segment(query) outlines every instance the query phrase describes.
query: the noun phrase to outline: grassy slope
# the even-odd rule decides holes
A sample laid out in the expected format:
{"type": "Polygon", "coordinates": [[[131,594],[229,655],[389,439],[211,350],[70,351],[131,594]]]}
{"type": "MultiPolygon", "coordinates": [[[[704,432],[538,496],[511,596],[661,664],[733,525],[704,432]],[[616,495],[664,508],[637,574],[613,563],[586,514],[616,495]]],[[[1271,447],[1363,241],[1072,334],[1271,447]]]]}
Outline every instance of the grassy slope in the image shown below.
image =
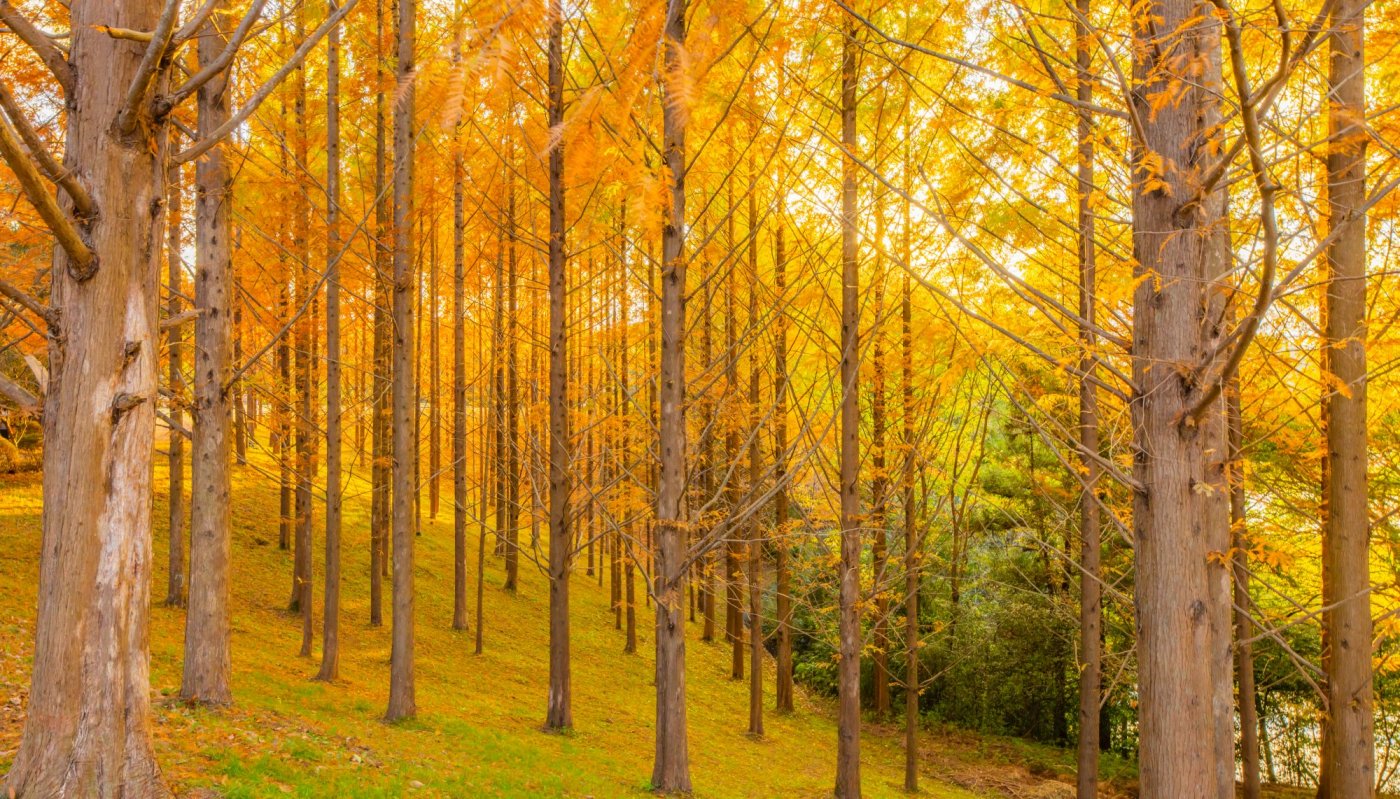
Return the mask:
{"type": "MultiPolygon", "coordinates": [[[[574,734],[565,736],[542,734],[547,668],[547,596],[544,577],[525,563],[518,596],[503,593],[499,560],[487,556],[485,655],[473,656],[471,636],[451,631],[451,512],[445,511],[417,540],[417,682],[420,717],[410,724],[390,726],[380,722],[387,698],[389,628],[368,628],[368,486],[356,479],[346,503],[341,682],[331,685],[310,681],[319,660],[297,658],[301,625],[283,611],[290,589],[290,554],[276,549],[277,499],[274,482],[254,467],[239,467],[234,478],[233,673],[234,707],[215,711],[187,707],[168,698],[178,688],[184,612],[156,605],[152,622],[152,685],[157,693],[155,743],[164,774],[181,794],[208,786],[229,797],[318,796],[626,797],[644,795],[651,762],[653,701],[650,609],[638,608],[641,655],[623,655],[623,634],[613,629],[605,591],[579,569],[573,585],[574,734]]],[[[767,736],[759,742],[747,737],[747,686],[727,679],[727,649],[701,643],[695,631],[688,652],[690,748],[696,794],[701,797],[814,797],[828,794],[834,765],[835,731],[828,703],[800,696],[796,715],[766,717],[767,736]]],[[[37,475],[0,478],[0,673],[0,772],[12,758],[19,736],[29,667],[38,565],[40,494],[37,475]]],[[[874,732],[865,736],[863,773],[868,797],[902,796],[902,756],[896,736],[874,732]]],[[[929,741],[926,795],[951,799],[975,795],[931,776],[949,774],[940,742],[929,741]]],[[[153,594],[163,597],[167,547],[158,531],[153,594]]],[[[165,496],[156,497],[157,530],[164,527],[165,496]]],[[[321,553],[317,553],[316,595],[320,606],[321,553]]],[[[157,470],[158,493],[166,484],[163,461],[157,470]]]]}

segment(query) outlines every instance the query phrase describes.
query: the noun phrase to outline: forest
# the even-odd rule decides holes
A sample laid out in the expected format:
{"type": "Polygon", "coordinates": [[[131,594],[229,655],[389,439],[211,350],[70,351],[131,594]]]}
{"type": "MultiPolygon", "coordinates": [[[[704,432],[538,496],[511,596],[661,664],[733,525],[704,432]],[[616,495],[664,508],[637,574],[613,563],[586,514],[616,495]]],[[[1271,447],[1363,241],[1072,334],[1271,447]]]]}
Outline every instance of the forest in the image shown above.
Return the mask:
{"type": "Polygon", "coordinates": [[[1369,799],[1400,796],[1400,41],[1400,2],[1382,0],[0,0],[0,795],[11,797],[795,797],[1369,799]]]}

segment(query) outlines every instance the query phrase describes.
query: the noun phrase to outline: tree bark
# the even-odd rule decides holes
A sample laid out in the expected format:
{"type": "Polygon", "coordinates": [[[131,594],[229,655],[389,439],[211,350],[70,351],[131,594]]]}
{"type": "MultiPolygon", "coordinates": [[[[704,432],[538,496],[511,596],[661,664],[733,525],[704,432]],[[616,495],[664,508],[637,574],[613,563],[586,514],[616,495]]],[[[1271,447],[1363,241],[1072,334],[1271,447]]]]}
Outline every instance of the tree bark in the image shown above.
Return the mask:
{"type": "MultiPolygon", "coordinates": [[[[158,309],[165,191],[165,121],[150,118],[146,102],[139,104],[134,129],[124,133],[117,122],[146,45],[111,38],[97,29],[98,24],[154,31],[163,4],[157,0],[90,0],[72,7],[72,85],[69,91],[64,163],[74,169],[101,214],[79,221],[94,259],[81,265],[61,247],[54,250],[51,304],[62,312],[61,328],[49,341],[49,386],[42,419],[44,428],[42,545],[33,667],[24,729],[18,752],[0,790],[19,797],[84,796],[166,797],[151,744],[148,626],[152,552],[151,497],[158,359],[158,309]]],[[[59,200],[64,213],[71,213],[71,200],[59,200]]]]}
{"type": "Polygon", "coordinates": [[[1227,394],[1229,435],[1231,519],[1234,585],[1235,663],[1239,713],[1241,770],[1243,779],[1243,799],[1261,799],[1259,732],[1252,640],[1255,634],[1251,614],[1249,559],[1249,541],[1247,533],[1242,446],[1243,438],[1240,389],[1239,380],[1234,379],[1227,394]]]}
{"type": "Polygon", "coordinates": [[[686,0],[673,0],[666,6],[664,65],[661,90],[663,97],[663,152],[670,198],[662,233],[661,336],[659,385],[659,433],[660,467],[657,508],[656,617],[656,711],[655,756],[650,786],[659,792],[690,793],[691,787],[688,754],[685,687],[685,657],[686,535],[680,509],[686,480],[685,379],[684,345],[686,272],[685,243],[686,111],[678,82],[684,61],[686,0]]]}
{"type": "MultiPolygon", "coordinates": [[[[548,254],[549,318],[549,523],[550,632],[549,675],[546,729],[563,731],[572,727],[569,614],[569,585],[573,545],[569,503],[570,479],[567,332],[564,163],[564,145],[561,139],[549,149],[549,231],[548,254]]],[[[550,0],[548,12],[549,31],[548,54],[548,121],[551,130],[560,130],[564,122],[564,96],[563,12],[561,0],[550,0]]]]}
{"type": "Polygon", "coordinates": [[[842,295],[840,380],[842,394],[840,436],[840,517],[838,715],[838,737],[835,793],[838,799],[859,799],[861,795],[860,764],[860,658],[862,643],[858,605],[861,599],[860,570],[862,544],[860,523],[861,503],[859,488],[859,392],[858,387],[859,329],[859,288],[857,208],[857,63],[857,22],[848,14],[843,20],[841,77],[842,211],[842,295]]]}
{"type": "Polygon", "coordinates": [[[383,51],[384,15],[383,1],[376,3],[375,69],[379,89],[376,93],[375,159],[374,314],[373,392],[371,495],[370,626],[382,626],[382,582],[386,567],[390,523],[391,467],[391,407],[390,366],[392,345],[390,335],[391,293],[389,287],[392,249],[389,242],[390,206],[386,190],[387,154],[385,98],[386,69],[383,51]]]}
{"type": "MultiPolygon", "coordinates": [[[[467,412],[466,340],[465,336],[466,318],[465,295],[466,274],[465,255],[465,203],[464,158],[457,139],[453,167],[453,252],[454,274],[453,307],[453,433],[452,439],[454,515],[454,610],[452,626],[453,630],[468,630],[467,606],[467,412]]],[[[480,517],[485,520],[486,504],[483,500],[480,517]]],[[[481,485],[486,485],[484,468],[481,474],[481,485]]],[[[484,435],[488,429],[483,423],[482,430],[484,435]]]]}
{"type": "MultiPolygon", "coordinates": [[[[192,440],[190,582],[181,698],[220,705],[231,700],[229,680],[231,671],[229,585],[231,550],[231,404],[227,386],[231,371],[231,230],[229,220],[232,178],[224,149],[215,146],[196,163],[196,234],[195,307],[201,313],[195,322],[194,389],[192,440]]],[[[201,137],[208,136],[228,120],[227,72],[212,77],[198,90],[198,126],[201,137]]],[[[199,39],[198,55],[201,65],[215,60],[226,47],[226,38],[212,16],[199,39]]]]}
{"type": "Polygon", "coordinates": [[[780,189],[776,216],[774,277],[777,313],[774,322],[774,418],[774,477],[777,487],[774,499],[775,568],[777,627],[775,710],[790,714],[793,710],[793,659],[792,620],[793,610],[788,562],[790,545],[788,540],[789,502],[787,487],[787,394],[788,390],[787,351],[786,275],[785,212],[780,189]]]}
{"type": "Polygon", "coordinates": [[[1199,364],[1209,350],[1209,336],[1200,318],[1210,303],[1208,283],[1216,278],[1219,206],[1210,200],[1185,208],[1202,174],[1213,165],[1207,120],[1217,99],[1218,75],[1200,80],[1182,75],[1182,63],[1219,63],[1218,22],[1209,22],[1192,0],[1156,0],[1135,20],[1134,104],[1142,121],[1142,141],[1135,142],[1133,206],[1137,287],[1134,294],[1133,379],[1137,389],[1130,405],[1134,435],[1136,593],[1140,682],[1140,778],[1142,799],[1212,799],[1217,796],[1217,755],[1214,708],[1216,646],[1214,573],[1208,559],[1215,539],[1211,509],[1224,494],[1223,475],[1207,462],[1206,450],[1213,446],[1211,419],[1199,425],[1189,415],[1203,394],[1192,370],[1163,369],[1160,364],[1199,364]],[[1153,111],[1149,99],[1163,91],[1182,91],[1181,99],[1153,111]]]}
{"type": "MultiPolygon", "coordinates": [[[[1101,530],[1097,493],[1102,470],[1096,457],[1099,451],[1098,397],[1094,386],[1096,338],[1094,330],[1096,311],[1096,226],[1092,200],[1095,178],[1095,157],[1093,119],[1087,111],[1079,110],[1077,126],[1077,172],[1079,288],[1079,370],[1079,444],[1083,486],[1080,492],[1080,565],[1079,649],[1080,653],[1077,758],[1077,799],[1096,799],[1098,791],[1099,738],[1102,673],[1102,635],[1101,530]]],[[[1087,21],[1090,10],[1090,0],[1077,0],[1075,21],[1076,53],[1076,98],[1085,107],[1093,100],[1090,41],[1087,21]]]]}
{"type": "Polygon", "coordinates": [[[414,407],[412,294],[415,288],[412,243],[414,140],[414,95],[416,0],[398,0],[397,55],[398,101],[394,110],[394,150],[393,193],[394,197],[393,306],[392,463],[393,604],[389,700],[385,720],[392,722],[416,716],[414,669],[414,603],[413,564],[415,523],[413,514],[415,450],[413,436],[414,407]]]}
{"type": "MultiPolygon", "coordinates": [[[[340,48],[339,31],[337,27],[329,32],[327,51],[327,111],[326,134],[327,184],[327,274],[325,290],[326,315],[326,506],[325,561],[322,658],[318,679],[330,681],[338,678],[339,660],[339,618],[341,563],[342,489],[342,384],[341,344],[339,199],[340,191],[339,68],[340,48]]],[[[328,14],[335,14],[339,0],[328,0],[328,14]]]]}
{"type": "Polygon", "coordinates": [[[1326,799],[1372,796],[1375,785],[1372,652],[1373,628],[1370,593],[1367,451],[1366,268],[1366,154],[1364,56],[1364,1],[1340,0],[1332,9],[1329,70],[1328,229],[1334,239],[1327,251],[1328,277],[1324,310],[1326,332],[1324,418],[1327,445],[1324,452],[1327,498],[1324,514],[1323,551],[1324,659],[1327,722],[1322,754],[1326,799]]]}
{"type": "MultiPolygon", "coordinates": [[[[172,428],[168,438],[168,521],[169,555],[166,606],[184,607],[186,584],[185,561],[186,505],[184,493],[185,439],[181,433],[172,428]]],[[[168,166],[167,209],[167,277],[168,283],[167,316],[172,318],[179,314],[182,303],[183,270],[181,250],[182,200],[181,165],[168,166]]],[[[184,425],[185,385],[183,358],[184,325],[176,325],[167,332],[169,409],[174,425],[184,425]]]]}

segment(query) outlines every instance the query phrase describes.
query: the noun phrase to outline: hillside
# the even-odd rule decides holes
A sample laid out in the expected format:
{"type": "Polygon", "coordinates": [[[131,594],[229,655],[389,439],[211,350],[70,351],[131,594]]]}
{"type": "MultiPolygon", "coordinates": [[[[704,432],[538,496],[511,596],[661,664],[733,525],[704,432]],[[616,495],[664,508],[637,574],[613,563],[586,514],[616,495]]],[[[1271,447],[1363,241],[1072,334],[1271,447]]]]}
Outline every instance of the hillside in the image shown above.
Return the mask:
{"type": "MultiPolygon", "coordinates": [[[[547,607],[544,577],[522,569],[523,588],[516,597],[503,592],[499,561],[487,556],[485,654],[474,657],[470,635],[451,632],[451,515],[426,523],[418,544],[417,676],[420,717],[415,723],[391,726],[380,722],[387,696],[389,629],[368,627],[368,485],[352,482],[346,505],[342,681],[329,685],[311,681],[318,661],[297,657],[300,623],[283,610],[289,590],[290,554],[276,549],[276,486],[255,463],[235,470],[233,608],[234,707],[220,710],[195,709],[176,702],[183,634],[183,611],[155,605],[152,617],[152,683],[157,696],[154,735],[163,772],[181,795],[338,797],[443,796],[542,797],[620,797],[645,795],[652,760],[650,613],[639,607],[639,655],[622,654],[623,636],[611,626],[605,590],[579,573],[574,585],[573,648],[576,731],[567,737],[541,733],[547,664],[547,607]]],[[[799,694],[799,712],[788,717],[769,714],[763,741],[746,736],[747,686],[727,679],[727,649],[700,643],[697,629],[688,648],[690,747],[697,797],[816,797],[830,792],[836,732],[827,703],[799,694]]],[[[19,739],[32,643],[40,517],[38,474],[4,477],[0,495],[0,640],[0,772],[12,758],[19,739]]],[[[870,731],[863,754],[867,796],[902,796],[902,755],[893,732],[870,731]]],[[[962,755],[929,740],[925,795],[949,799],[979,795],[953,785],[954,778],[971,785],[1020,780],[1014,768],[990,780],[967,776],[938,780],[962,755]]],[[[162,595],[166,570],[164,460],[158,458],[154,594],[162,595]]],[[[1061,796],[1058,783],[1038,786],[1037,796],[1061,796]]]]}

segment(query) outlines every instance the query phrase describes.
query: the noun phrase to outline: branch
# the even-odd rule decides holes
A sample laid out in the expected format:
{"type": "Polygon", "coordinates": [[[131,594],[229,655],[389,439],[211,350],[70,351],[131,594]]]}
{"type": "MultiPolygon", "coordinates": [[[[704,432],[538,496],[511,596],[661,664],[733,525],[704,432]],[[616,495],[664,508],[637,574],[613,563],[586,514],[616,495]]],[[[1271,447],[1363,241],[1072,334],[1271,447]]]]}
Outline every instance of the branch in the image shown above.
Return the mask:
{"type": "Polygon", "coordinates": [[[140,108],[149,88],[150,84],[164,57],[173,31],[181,0],[168,0],[144,54],[136,74],[128,88],[123,109],[118,115],[117,126],[122,133],[129,134],[135,130],[139,116],[140,108]]]}
{"type": "Polygon", "coordinates": [[[54,309],[40,302],[31,295],[6,280],[0,279],[0,294],[8,298],[17,304],[29,310],[37,315],[52,327],[57,323],[57,314],[54,309]]]}
{"type": "MultiPolygon", "coordinates": [[[[1184,418],[1194,426],[1221,393],[1224,385],[1236,371],[1257,331],[1263,316],[1271,305],[1278,262],[1279,233],[1274,200],[1278,187],[1270,178],[1263,156],[1256,102],[1252,95],[1245,66],[1241,32],[1238,21],[1225,0],[1212,0],[1224,17],[1224,26],[1236,91],[1240,99],[1240,109],[1251,170],[1261,201],[1260,211],[1263,242],[1263,260],[1259,291],[1250,313],[1241,324],[1241,332],[1218,374],[1211,375],[1203,393],[1184,418]]],[[[1218,350],[1202,365],[1208,374],[1219,354],[1218,350]]]]}
{"type": "Polygon", "coordinates": [[[49,68],[67,96],[73,94],[74,78],[70,65],[53,41],[13,6],[9,0],[0,0],[0,20],[34,51],[49,68]]]}
{"type": "Polygon", "coordinates": [[[204,314],[204,309],[193,309],[162,319],[159,323],[159,330],[163,332],[174,329],[195,320],[204,314]]]}
{"type": "Polygon", "coordinates": [[[219,55],[212,61],[204,66],[186,82],[161,100],[171,108],[177,106],[193,94],[203,85],[226,69],[235,57],[254,24],[259,18],[266,0],[254,0],[248,11],[219,55]]]}
{"type": "Polygon", "coordinates": [[[46,176],[65,191],[73,202],[77,216],[81,218],[91,218],[94,214],[95,206],[90,196],[71,171],[65,169],[53,158],[23,114],[13,96],[4,84],[0,82],[0,107],[9,117],[12,124],[46,176]]]}
{"type": "Polygon", "coordinates": [[[8,398],[24,412],[37,415],[41,409],[39,399],[26,389],[0,373],[0,394],[8,398]]]}
{"type": "Polygon", "coordinates": [[[340,23],[357,4],[359,0],[349,0],[307,37],[286,64],[265,83],[259,87],[240,110],[202,140],[173,156],[171,160],[176,164],[186,163],[200,156],[218,144],[249,117],[284,79],[301,64],[309,53],[326,33],[340,23]]]}
{"type": "Polygon", "coordinates": [[[79,280],[85,279],[95,272],[97,259],[95,255],[83,240],[73,222],[59,207],[55,198],[48,190],[34,164],[24,152],[7,119],[0,118],[0,154],[15,174],[25,194],[54,234],[59,244],[71,259],[70,272],[79,280]]]}

